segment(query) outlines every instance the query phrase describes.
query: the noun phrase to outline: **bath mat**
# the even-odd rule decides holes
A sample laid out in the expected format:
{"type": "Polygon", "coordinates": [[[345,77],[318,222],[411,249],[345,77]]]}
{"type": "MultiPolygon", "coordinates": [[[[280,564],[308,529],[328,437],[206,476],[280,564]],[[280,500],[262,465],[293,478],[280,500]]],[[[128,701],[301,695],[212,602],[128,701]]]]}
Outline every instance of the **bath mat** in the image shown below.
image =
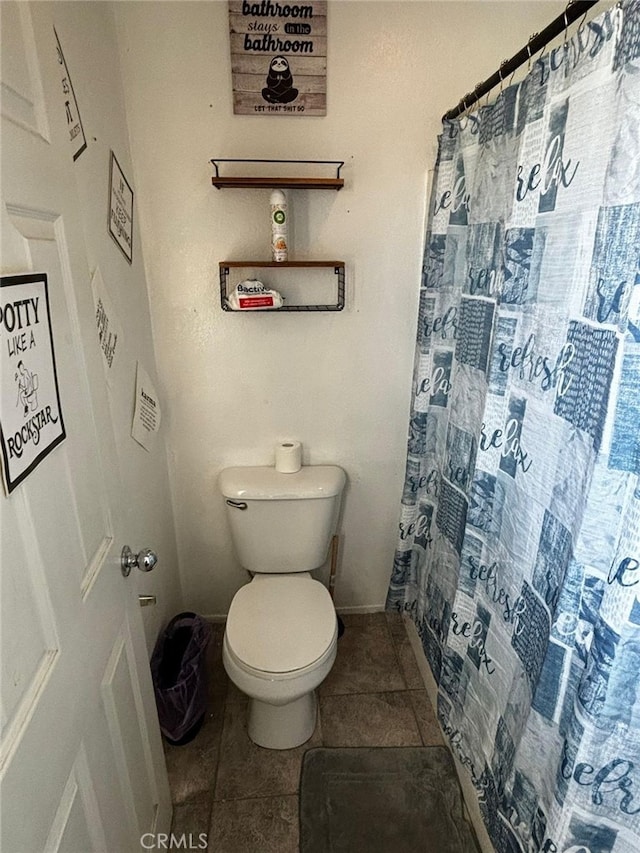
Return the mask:
{"type": "Polygon", "coordinates": [[[304,756],[300,786],[300,853],[353,853],[358,850],[370,853],[479,853],[471,825],[463,817],[462,797],[451,756],[445,747],[320,748],[309,749],[304,756]]]}

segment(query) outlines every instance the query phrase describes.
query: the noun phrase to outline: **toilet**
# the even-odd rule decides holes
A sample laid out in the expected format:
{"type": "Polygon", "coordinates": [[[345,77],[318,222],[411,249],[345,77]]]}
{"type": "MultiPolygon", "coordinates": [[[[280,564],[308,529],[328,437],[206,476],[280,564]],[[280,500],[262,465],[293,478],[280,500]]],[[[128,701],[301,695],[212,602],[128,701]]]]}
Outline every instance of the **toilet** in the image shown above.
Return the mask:
{"type": "Polygon", "coordinates": [[[249,697],[248,734],[262,748],[289,749],[308,741],[315,729],[317,710],[316,689],[332,669],[337,647],[337,618],[331,597],[326,587],[309,573],[324,564],[337,523],[341,497],[346,480],[344,471],[336,466],[303,466],[297,473],[281,473],[272,467],[240,467],[223,469],[219,477],[219,488],[225,499],[232,538],[239,561],[254,577],[234,595],[227,619],[223,645],[223,661],[227,674],[237,687],[249,697]]]}

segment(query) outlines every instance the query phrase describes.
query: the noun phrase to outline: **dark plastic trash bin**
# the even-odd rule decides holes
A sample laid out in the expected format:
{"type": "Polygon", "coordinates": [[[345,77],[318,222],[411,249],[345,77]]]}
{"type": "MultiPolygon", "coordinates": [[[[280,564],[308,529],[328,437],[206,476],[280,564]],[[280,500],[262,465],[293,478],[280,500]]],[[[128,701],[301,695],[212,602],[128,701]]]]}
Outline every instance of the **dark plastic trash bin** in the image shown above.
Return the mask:
{"type": "Polygon", "coordinates": [[[202,617],[190,612],[183,612],[174,617],[158,638],[151,660],[151,670],[161,730],[166,739],[173,745],[181,745],[187,743],[195,737],[203,722],[207,703],[206,650],[211,634],[211,627],[202,617]]]}

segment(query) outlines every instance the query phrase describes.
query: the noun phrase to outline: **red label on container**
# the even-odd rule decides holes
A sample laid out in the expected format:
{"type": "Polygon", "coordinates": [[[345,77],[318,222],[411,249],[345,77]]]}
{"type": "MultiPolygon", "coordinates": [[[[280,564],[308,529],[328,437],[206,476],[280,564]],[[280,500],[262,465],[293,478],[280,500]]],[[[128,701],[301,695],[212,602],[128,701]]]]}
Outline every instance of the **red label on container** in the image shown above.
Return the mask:
{"type": "Polygon", "coordinates": [[[254,296],[250,297],[243,297],[239,298],[239,304],[240,308],[250,308],[269,307],[273,307],[274,302],[272,296],[254,296]]]}

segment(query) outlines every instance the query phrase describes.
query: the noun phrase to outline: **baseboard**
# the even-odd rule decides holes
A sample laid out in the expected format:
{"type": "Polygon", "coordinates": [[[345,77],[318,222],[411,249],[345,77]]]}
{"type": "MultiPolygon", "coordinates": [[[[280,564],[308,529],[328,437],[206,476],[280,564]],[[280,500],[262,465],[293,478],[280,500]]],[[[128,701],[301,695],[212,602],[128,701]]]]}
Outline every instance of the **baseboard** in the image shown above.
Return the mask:
{"type": "MultiPolygon", "coordinates": [[[[476,790],[466,771],[452,752],[467,811],[483,853],[495,853],[495,849],[489,837],[483,822],[478,803],[476,790]]],[[[437,685],[424,653],[421,641],[414,622],[406,615],[404,619],[409,639],[411,643],[419,670],[423,679],[428,696],[435,711],[437,707],[437,685]]],[[[447,744],[447,739],[443,732],[443,740],[447,744]]]]}

